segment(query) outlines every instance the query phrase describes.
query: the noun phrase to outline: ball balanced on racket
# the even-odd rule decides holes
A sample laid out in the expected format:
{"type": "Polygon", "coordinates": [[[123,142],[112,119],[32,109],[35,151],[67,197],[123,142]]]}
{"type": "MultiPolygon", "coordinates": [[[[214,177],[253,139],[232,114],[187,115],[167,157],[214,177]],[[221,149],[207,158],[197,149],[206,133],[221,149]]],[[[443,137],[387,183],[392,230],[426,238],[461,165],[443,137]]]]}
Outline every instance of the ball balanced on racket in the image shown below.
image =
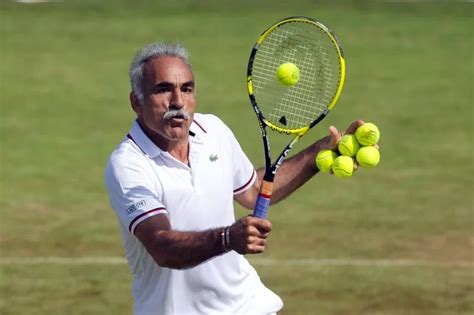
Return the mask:
{"type": "MultiPolygon", "coordinates": [[[[274,179],[277,171],[292,148],[306,133],[328,115],[337,103],[344,84],[345,74],[345,61],[340,44],[332,31],[316,20],[302,16],[285,18],[273,24],[260,35],[252,48],[247,69],[247,89],[251,103],[257,117],[261,132],[265,155],[265,171],[253,213],[255,217],[266,218],[272,195],[274,179]],[[275,159],[271,159],[268,130],[272,130],[282,134],[292,135],[292,138],[275,159]]],[[[320,167],[329,169],[328,164],[320,167]]],[[[328,157],[332,156],[329,151],[328,157]]]]}
{"type": "Polygon", "coordinates": [[[288,62],[281,64],[277,69],[276,74],[276,78],[279,82],[285,86],[293,86],[297,84],[299,80],[300,76],[300,71],[298,67],[293,63],[289,62],[288,62]]]}

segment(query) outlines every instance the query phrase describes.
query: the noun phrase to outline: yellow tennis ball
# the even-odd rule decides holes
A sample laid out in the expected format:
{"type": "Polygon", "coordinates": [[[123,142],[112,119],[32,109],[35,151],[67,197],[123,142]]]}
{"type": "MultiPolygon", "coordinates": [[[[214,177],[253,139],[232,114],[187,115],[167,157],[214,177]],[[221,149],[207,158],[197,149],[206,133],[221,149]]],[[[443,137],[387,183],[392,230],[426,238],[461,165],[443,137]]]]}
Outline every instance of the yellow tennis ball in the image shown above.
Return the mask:
{"type": "Polygon", "coordinates": [[[332,167],[333,173],[339,178],[347,178],[352,176],[354,169],[354,162],[352,158],[348,156],[341,155],[335,159],[332,167]]]}
{"type": "Polygon", "coordinates": [[[364,147],[363,147],[357,152],[356,157],[358,164],[364,167],[369,168],[375,167],[380,161],[380,153],[378,149],[376,147],[372,146],[366,146],[364,147]]]}
{"type": "Polygon", "coordinates": [[[338,148],[339,152],[343,155],[352,157],[355,156],[360,147],[360,145],[356,138],[353,134],[345,134],[340,140],[338,144],[338,148]]]}
{"type": "Polygon", "coordinates": [[[366,123],[356,129],[355,135],[360,144],[364,146],[371,146],[375,144],[379,141],[380,137],[380,132],[378,128],[375,124],[371,123],[366,123]]]}
{"type": "Polygon", "coordinates": [[[299,80],[300,76],[300,72],[298,67],[293,63],[289,62],[281,64],[277,69],[276,74],[276,79],[282,84],[286,86],[293,86],[297,84],[299,80]]]}
{"type": "Polygon", "coordinates": [[[323,171],[324,172],[329,172],[331,169],[334,161],[337,157],[337,153],[331,150],[321,150],[318,154],[316,158],[316,164],[319,170],[323,171]]]}

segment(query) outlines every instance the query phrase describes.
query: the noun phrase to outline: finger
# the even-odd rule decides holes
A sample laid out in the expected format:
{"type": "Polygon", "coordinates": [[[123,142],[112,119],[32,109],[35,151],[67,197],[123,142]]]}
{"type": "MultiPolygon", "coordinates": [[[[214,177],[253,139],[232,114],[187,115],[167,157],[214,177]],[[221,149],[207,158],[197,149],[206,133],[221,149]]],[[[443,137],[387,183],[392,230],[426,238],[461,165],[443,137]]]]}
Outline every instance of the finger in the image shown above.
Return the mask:
{"type": "Polygon", "coordinates": [[[270,221],[265,219],[258,218],[254,218],[253,223],[252,225],[256,227],[260,233],[270,232],[272,228],[272,225],[270,221]]]}
{"type": "Polygon", "coordinates": [[[266,244],[266,239],[255,236],[250,236],[248,237],[247,238],[247,242],[248,246],[253,245],[265,246],[266,244]]]}
{"type": "Polygon", "coordinates": [[[365,123],[364,122],[364,121],[359,119],[357,120],[356,120],[345,130],[344,134],[354,134],[357,129],[358,128],[365,123]]]}
{"type": "Polygon", "coordinates": [[[269,231],[262,230],[258,230],[258,234],[254,235],[260,239],[267,239],[269,237],[270,233],[269,231]]]}
{"type": "Polygon", "coordinates": [[[263,230],[261,230],[255,226],[248,226],[246,230],[247,240],[249,241],[255,237],[262,237],[263,234],[267,232],[263,230]]]}
{"type": "Polygon", "coordinates": [[[247,251],[246,252],[250,254],[254,254],[263,253],[265,250],[265,246],[253,244],[247,247],[247,251]]]}
{"type": "Polygon", "coordinates": [[[340,141],[341,135],[335,126],[330,126],[329,129],[329,144],[332,149],[335,149],[337,145],[338,142],[340,141]]]}
{"type": "Polygon", "coordinates": [[[264,222],[262,226],[258,225],[262,223],[263,222],[254,222],[257,224],[254,226],[248,226],[247,231],[248,235],[250,235],[265,239],[266,238],[270,235],[272,225],[268,222],[264,222]]]}

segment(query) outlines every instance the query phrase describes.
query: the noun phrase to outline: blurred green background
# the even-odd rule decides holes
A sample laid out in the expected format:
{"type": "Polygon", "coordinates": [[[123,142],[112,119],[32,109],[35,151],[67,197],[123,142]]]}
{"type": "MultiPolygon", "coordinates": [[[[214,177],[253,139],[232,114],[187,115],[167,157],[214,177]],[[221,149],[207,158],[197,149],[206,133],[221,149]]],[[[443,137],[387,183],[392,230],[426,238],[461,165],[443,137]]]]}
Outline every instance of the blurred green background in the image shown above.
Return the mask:
{"type": "MultiPolygon", "coordinates": [[[[152,41],[178,41],[189,48],[196,78],[199,111],[218,114],[231,128],[256,166],[262,166],[263,154],[257,124],[246,93],[246,65],[253,42],[264,29],[284,16],[305,15],[318,19],[334,30],[343,44],[347,65],[347,81],[340,101],[330,116],[307,135],[294,151],[325,135],[330,124],[343,129],[356,118],[374,122],[380,127],[382,162],[375,170],[360,169],[352,179],[343,181],[321,173],[291,197],[272,207],[270,217],[275,228],[266,254],[250,257],[265,283],[282,297],[286,305],[281,314],[474,314],[473,128],[473,3],[449,1],[392,2],[372,1],[205,1],[74,1],[28,4],[4,0],[0,5],[0,303],[0,314],[131,314],[130,274],[125,263],[117,224],[103,185],[103,170],[109,154],[130,128],[134,116],[128,102],[128,65],[136,50],[152,41]]],[[[274,152],[289,140],[284,137],[274,141],[274,152]]],[[[247,213],[238,207],[239,217],[247,213]]]]}

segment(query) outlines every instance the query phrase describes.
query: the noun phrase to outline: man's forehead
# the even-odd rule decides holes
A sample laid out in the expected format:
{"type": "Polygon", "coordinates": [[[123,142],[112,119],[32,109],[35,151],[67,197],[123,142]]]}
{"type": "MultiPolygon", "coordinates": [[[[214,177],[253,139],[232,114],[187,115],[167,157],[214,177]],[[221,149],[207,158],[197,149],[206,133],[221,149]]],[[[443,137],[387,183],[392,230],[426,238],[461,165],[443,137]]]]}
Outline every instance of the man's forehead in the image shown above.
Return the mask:
{"type": "Polygon", "coordinates": [[[152,73],[165,75],[171,73],[176,74],[180,73],[184,75],[188,74],[192,76],[192,72],[190,68],[181,58],[173,56],[161,56],[159,57],[153,58],[147,61],[144,65],[144,72],[149,74],[153,74],[152,73]]]}

